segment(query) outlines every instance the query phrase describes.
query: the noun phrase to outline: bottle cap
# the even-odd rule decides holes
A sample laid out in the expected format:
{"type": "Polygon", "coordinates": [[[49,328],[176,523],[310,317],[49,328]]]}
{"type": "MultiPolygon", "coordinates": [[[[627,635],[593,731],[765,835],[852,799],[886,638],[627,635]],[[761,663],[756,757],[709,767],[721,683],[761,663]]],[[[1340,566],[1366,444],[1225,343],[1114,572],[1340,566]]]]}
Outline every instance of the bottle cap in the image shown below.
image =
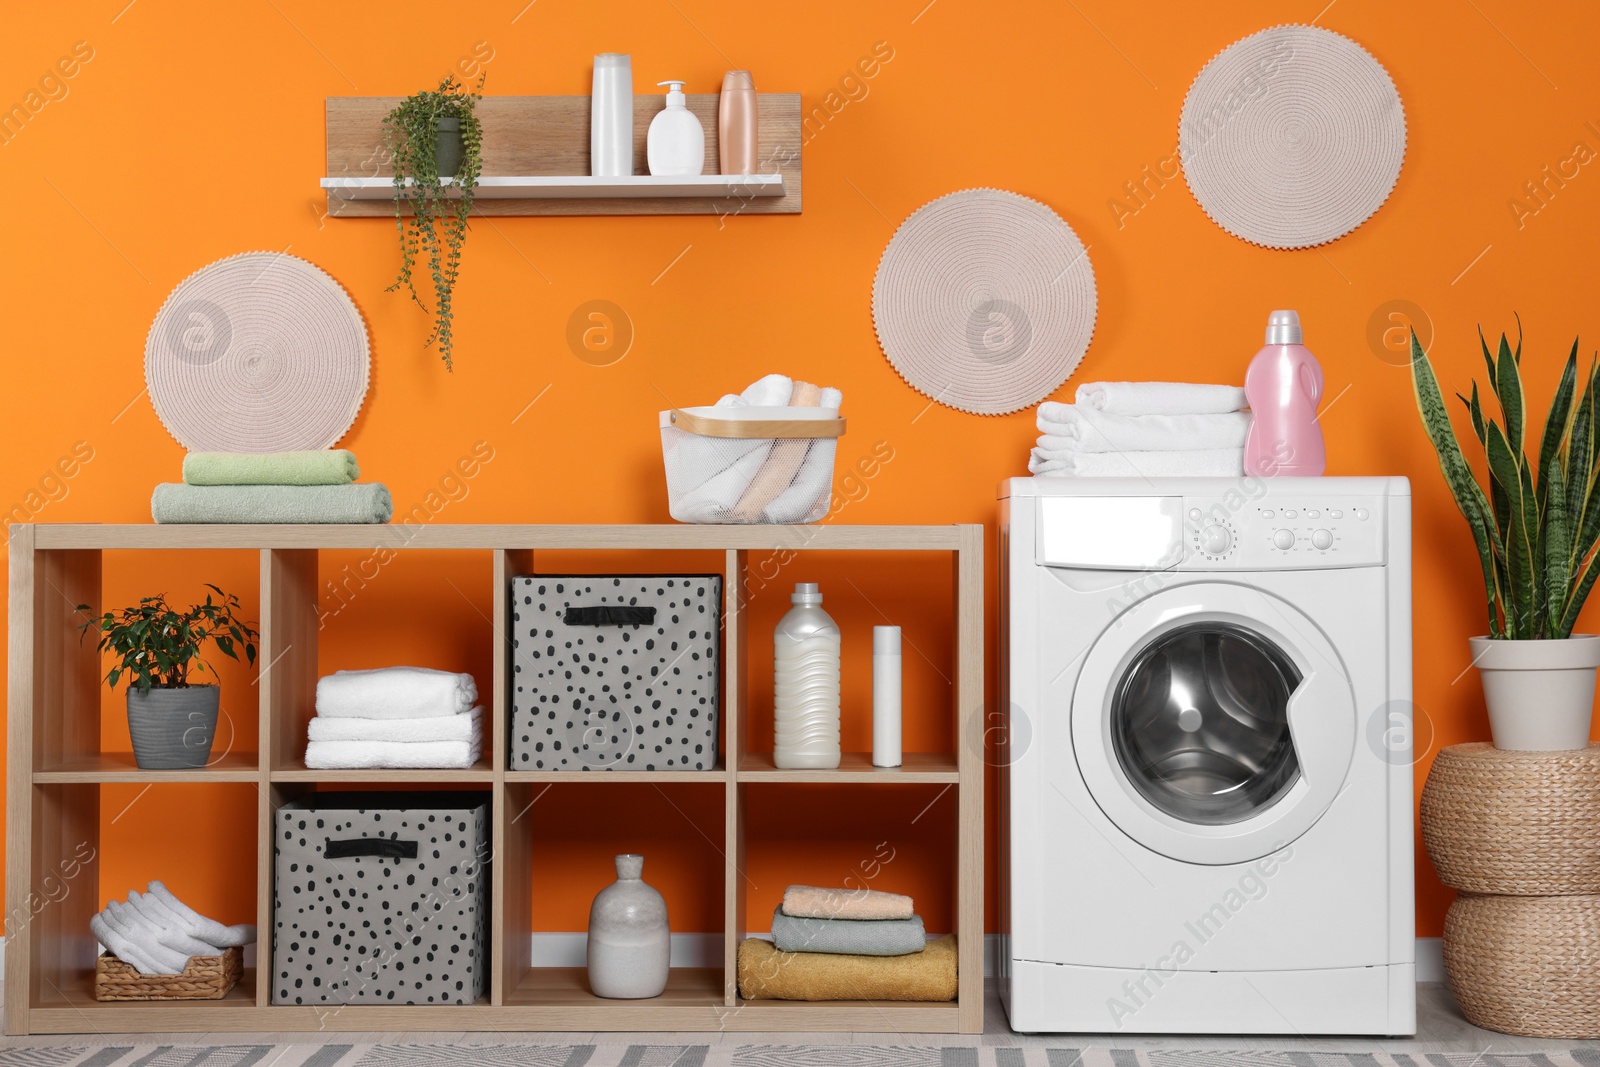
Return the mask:
{"type": "Polygon", "coordinates": [[[657,86],[670,86],[669,91],[666,97],[667,106],[684,106],[685,100],[683,88],[686,82],[679,80],[658,81],[657,86]]]}
{"type": "Polygon", "coordinates": [[[901,656],[902,651],[902,639],[901,626],[873,626],[873,655],[901,656]]]}
{"type": "Polygon", "coordinates": [[[821,605],[823,598],[817,583],[796,583],[795,590],[791,597],[791,603],[797,605],[821,605]]]}
{"type": "Polygon", "coordinates": [[[1275,310],[1270,313],[1265,335],[1265,344],[1302,344],[1303,336],[1298,313],[1293,310],[1275,310]]]}
{"type": "Polygon", "coordinates": [[[753,80],[749,71],[745,70],[735,70],[726,72],[722,85],[722,91],[739,90],[754,90],[753,80]]]}

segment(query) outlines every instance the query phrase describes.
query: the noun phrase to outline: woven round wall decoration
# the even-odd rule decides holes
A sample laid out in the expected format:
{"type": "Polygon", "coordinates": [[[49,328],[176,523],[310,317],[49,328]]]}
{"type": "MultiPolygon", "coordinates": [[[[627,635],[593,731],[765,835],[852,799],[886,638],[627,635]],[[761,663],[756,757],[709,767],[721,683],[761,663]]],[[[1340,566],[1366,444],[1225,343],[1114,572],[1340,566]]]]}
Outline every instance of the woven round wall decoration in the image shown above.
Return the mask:
{"type": "Polygon", "coordinates": [[[359,311],[341,285],[315,265],[284,252],[248,252],[225,258],[196,271],[176,287],[159,310],[147,336],[145,370],[150,399],[165,428],[190,451],[264,452],[320,449],[332,446],[351,428],[364,399],[369,381],[369,338],[359,311]]]}
{"type": "Polygon", "coordinates": [[[983,187],[951,193],[922,206],[901,224],[882,255],[873,289],[873,314],[880,345],[897,372],[916,390],[947,406],[973,414],[1001,415],[1034,405],[1054,392],[1076,369],[1092,338],[1097,306],[1095,281],[1085,246],[1068,224],[1046,205],[1011,192],[983,187]]]}
{"type": "Polygon", "coordinates": [[[1205,213],[1224,230],[1247,241],[1270,248],[1305,248],[1329,242],[1354,230],[1381,207],[1397,181],[1407,145],[1404,110],[1396,88],[1385,69],[1362,46],[1332,31],[1309,25],[1284,25],[1261,31],[1229,46],[1206,65],[1189,89],[1180,118],[1179,149],[1186,182],[1205,213]]]}

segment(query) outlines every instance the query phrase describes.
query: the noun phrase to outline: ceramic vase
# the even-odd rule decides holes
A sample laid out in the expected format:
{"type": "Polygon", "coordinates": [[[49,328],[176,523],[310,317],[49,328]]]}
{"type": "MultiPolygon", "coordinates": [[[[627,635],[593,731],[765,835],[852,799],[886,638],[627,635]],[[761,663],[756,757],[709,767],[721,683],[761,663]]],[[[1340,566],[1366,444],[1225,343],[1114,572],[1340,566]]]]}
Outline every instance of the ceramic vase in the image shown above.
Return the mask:
{"type": "Polygon", "coordinates": [[[657,890],[642,881],[643,855],[624,854],[615,856],[616,881],[599,892],[591,907],[587,944],[587,966],[591,989],[596,996],[614,999],[645,999],[659,996],[666,987],[670,961],[670,931],[665,900],[657,890]]]}
{"type": "Polygon", "coordinates": [[[127,715],[136,764],[140,769],[192,769],[208,766],[219,712],[220,687],[208,684],[173,688],[153,687],[143,694],[134,685],[127,688],[127,715]]]}
{"type": "Polygon", "coordinates": [[[1516,640],[1471,637],[1473,660],[1481,675],[1494,747],[1509,750],[1546,751],[1584,749],[1589,743],[1597,670],[1600,666],[1600,635],[1575,635],[1564,639],[1516,640]]]}

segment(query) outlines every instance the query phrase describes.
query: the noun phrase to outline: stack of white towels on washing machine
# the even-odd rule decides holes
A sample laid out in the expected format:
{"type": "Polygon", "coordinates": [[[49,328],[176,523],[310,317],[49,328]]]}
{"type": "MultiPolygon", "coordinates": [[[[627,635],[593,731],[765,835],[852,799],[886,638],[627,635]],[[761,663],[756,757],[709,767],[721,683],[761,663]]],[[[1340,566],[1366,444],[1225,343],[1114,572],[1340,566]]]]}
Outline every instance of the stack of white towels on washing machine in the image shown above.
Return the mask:
{"type": "Polygon", "coordinates": [[[1251,421],[1243,388],[1228,385],[1163,382],[1096,382],[1079,386],[1074,405],[1046,401],[1038,407],[1036,425],[1041,434],[1029,458],[1029,472],[1036,476],[1139,477],[1188,476],[1242,476],[1245,438],[1251,421]]]}

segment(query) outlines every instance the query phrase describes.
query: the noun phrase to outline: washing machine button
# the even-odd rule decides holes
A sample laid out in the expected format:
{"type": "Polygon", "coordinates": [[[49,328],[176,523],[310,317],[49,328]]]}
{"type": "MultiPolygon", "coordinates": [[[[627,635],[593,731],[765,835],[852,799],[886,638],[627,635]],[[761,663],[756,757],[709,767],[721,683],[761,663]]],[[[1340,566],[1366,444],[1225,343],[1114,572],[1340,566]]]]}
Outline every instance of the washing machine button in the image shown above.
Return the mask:
{"type": "Polygon", "coordinates": [[[1220,525],[1210,525],[1202,531],[1200,537],[1200,544],[1203,552],[1211,556],[1220,556],[1226,554],[1232,546],[1232,536],[1228,529],[1220,525]]]}
{"type": "Polygon", "coordinates": [[[1332,533],[1328,530],[1324,529],[1318,529],[1313,532],[1312,537],[1312,543],[1314,547],[1320,550],[1327,550],[1332,546],[1334,538],[1332,533]]]}
{"type": "Polygon", "coordinates": [[[1202,511],[1198,508],[1191,508],[1188,513],[1189,520],[1198,522],[1202,517],[1202,511]]]}
{"type": "Polygon", "coordinates": [[[1328,512],[1330,518],[1337,520],[1343,518],[1343,512],[1338,509],[1332,509],[1328,512]]]}
{"type": "Polygon", "coordinates": [[[1282,513],[1283,517],[1287,519],[1294,519],[1298,518],[1298,511],[1294,509],[1285,509],[1282,513]]]}
{"type": "Polygon", "coordinates": [[[1369,517],[1369,513],[1367,509],[1363,508],[1356,508],[1353,513],[1356,519],[1364,521],[1369,517]]]}
{"type": "Polygon", "coordinates": [[[1294,533],[1287,529],[1279,529],[1273,534],[1272,541],[1275,547],[1282,550],[1289,550],[1294,546],[1296,539],[1294,533]]]}
{"type": "Polygon", "coordinates": [[[1268,520],[1274,519],[1276,514],[1272,509],[1265,509],[1260,512],[1261,518],[1268,520]]]}
{"type": "Polygon", "coordinates": [[[1309,509],[1305,511],[1305,517],[1312,519],[1317,519],[1321,517],[1321,512],[1316,509],[1309,509]]]}

